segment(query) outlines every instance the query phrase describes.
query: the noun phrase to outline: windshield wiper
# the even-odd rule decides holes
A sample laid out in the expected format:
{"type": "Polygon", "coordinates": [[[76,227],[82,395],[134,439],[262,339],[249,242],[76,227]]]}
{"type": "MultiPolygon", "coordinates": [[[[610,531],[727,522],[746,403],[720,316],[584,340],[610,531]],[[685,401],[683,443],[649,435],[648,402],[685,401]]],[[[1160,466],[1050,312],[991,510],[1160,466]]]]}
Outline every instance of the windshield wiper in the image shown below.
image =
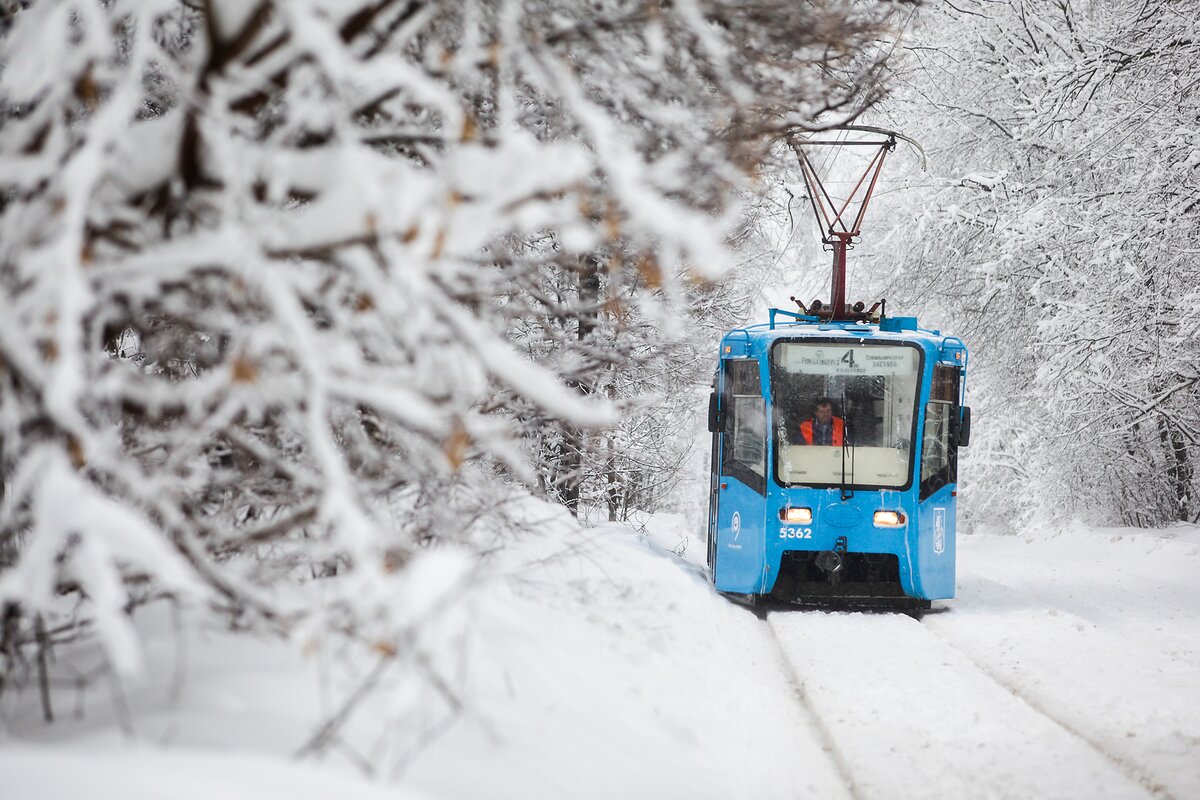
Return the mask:
{"type": "Polygon", "coordinates": [[[848,450],[850,443],[850,417],[845,390],[843,388],[841,408],[843,416],[842,456],[840,494],[842,502],[854,497],[854,477],[853,472],[854,468],[853,453],[850,454],[850,481],[848,487],[846,479],[846,462],[848,450]]]}

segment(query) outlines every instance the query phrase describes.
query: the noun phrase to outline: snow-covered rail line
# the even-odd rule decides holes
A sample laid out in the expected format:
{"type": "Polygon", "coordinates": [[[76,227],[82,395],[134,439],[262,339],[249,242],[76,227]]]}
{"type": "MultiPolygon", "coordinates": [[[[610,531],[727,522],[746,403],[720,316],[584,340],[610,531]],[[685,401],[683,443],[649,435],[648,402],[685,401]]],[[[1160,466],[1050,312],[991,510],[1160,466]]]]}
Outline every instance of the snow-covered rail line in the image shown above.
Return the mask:
{"type": "Polygon", "coordinates": [[[1056,797],[1131,798],[1161,796],[1130,775],[1130,768],[1005,687],[961,651],[917,621],[903,615],[787,612],[770,614],[767,620],[813,713],[818,716],[856,797],[980,797],[999,798],[1056,797]]]}
{"type": "Polygon", "coordinates": [[[1000,683],[1098,748],[1159,797],[1200,798],[1200,597],[1195,576],[1200,565],[1200,550],[1195,541],[1142,534],[1099,536],[1068,531],[1045,540],[982,536],[968,538],[961,563],[959,597],[949,605],[949,612],[924,616],[923,625],[949,642],[1000,683]]]}
{"type": "Polygon", "coordinates": [[[834,767],[845,788],[847,796],[855,800],[864,800],[864,797],[857,787],[852,770],[838,747],[836,738],[814,706],[807,692],[801,676],[797,674],[795,667],[773,626],[769,626],[771,638],[778,650],[781,666],[796,695],[797,700],[805,716],[809,721],[824,751],[827,752],[834,767]]]}
{"type": "Polygon", "coordinates": [[[984,660],[974,657],[969,650],[957,644],[947,628],[942,626],[930,627],[925,628],[930,630],[950,647],[959,652],[979,670],[1038,712],[1072,735],[1085,742],[1129,777],[1155,796],[1164,800],[1176,800],[1176,796],[1146,768],[1125,754],[1107,745],[1101,737],[1088,732],[1084,727],[1068,720],[1065,715],[1051,710],[1020,681],[1014,680],[984,660]]]}

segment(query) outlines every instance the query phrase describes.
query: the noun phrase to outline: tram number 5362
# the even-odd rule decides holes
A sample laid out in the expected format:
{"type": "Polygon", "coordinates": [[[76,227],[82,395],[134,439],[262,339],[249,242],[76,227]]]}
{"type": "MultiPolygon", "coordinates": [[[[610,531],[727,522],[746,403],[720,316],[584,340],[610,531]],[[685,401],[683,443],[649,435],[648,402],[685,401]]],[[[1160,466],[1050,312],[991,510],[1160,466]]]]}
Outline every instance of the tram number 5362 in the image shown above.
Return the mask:
{"type": "Polygon", "coordinates": [[[794,527],[780,527],[779,532],[779,538],[784,539],[812,539],[812,529],[807,527],[802,528],[794,527]]]}

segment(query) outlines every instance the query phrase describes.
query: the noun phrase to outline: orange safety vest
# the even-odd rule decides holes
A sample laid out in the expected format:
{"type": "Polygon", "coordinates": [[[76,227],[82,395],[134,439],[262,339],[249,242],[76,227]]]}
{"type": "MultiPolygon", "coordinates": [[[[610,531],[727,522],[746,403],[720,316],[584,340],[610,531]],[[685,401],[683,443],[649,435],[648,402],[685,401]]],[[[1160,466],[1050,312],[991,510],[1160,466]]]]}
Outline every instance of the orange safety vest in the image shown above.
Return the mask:
{"type": "MultiPolygon", "coordinates": [[[[831,418],[832,426],[832,446],[842,446],[844,441],[844,421],[839,417],[835,416],[831,418]]],[[[800,427],[800,431],[805,443],[809,445],[813,445],[813,431],[814,419],[810,418],[801,423],[800,427]]]]}

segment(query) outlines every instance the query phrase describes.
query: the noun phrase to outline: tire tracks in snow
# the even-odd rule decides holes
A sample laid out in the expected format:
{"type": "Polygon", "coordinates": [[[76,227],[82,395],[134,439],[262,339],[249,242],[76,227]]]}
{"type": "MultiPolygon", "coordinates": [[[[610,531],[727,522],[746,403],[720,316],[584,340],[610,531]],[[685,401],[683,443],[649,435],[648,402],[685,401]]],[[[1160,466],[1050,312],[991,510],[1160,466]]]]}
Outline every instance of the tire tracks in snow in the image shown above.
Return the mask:
{"type": "Polygon", "coordinates": [[[1109,747],[1049,710],[1038,700],[1016,682],[1008,679],[984,662],[974,657],[968,650],[957,643],[944,631],[914,619],[916,623],[959,653],[983,674],[1068,734],[1081,741],[1154,796],[1163,800],[1178,800],[1167,788],[1139,765],[1109,747]]]}

